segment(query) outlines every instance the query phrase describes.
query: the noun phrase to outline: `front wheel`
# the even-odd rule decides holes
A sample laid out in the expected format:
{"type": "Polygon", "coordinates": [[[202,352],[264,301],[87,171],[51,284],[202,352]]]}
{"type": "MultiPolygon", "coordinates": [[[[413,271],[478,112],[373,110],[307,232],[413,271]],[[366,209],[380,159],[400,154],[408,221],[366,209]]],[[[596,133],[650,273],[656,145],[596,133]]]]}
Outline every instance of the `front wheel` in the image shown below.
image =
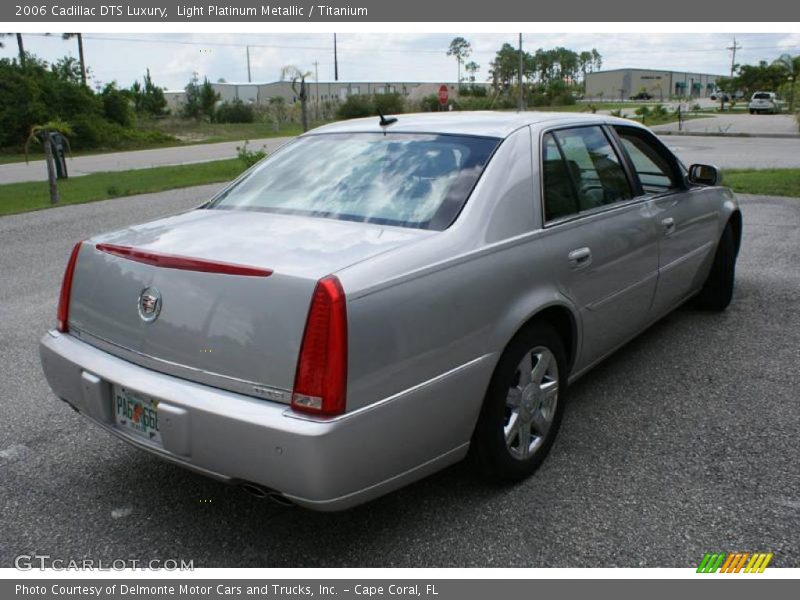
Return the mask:
{"type": "Polygon", "coordinates": [[[492,377],[473,438],[472,452],[483,474],[497,480],[516,481],[531,475],[540,465],[550,450],[559,428],[564,408],[564,392],[566,385],[566,357],[563,343],[553,328],[548,323],[534,323],[521,331],[506,348],[492,377]]]}
{"type": "Polygon", "coordinates": [[[718,244],[711,269],[704,285],[697,297],[697,305],[701,308],[717,311],[722,311],[730,304],[734,287],[736,255],[736,244],[732,226],[727,223],[718,244]]]}

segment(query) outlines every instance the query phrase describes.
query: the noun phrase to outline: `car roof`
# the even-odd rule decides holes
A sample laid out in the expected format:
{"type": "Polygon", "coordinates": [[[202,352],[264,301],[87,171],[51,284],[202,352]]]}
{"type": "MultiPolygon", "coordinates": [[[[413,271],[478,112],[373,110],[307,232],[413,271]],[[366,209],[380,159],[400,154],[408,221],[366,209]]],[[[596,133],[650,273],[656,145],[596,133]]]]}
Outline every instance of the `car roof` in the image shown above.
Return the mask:
{"type": "Polygon", "coordinates": [[[548,112],[526,111],[519,112],[467,111],[414,113],[395,115],[397,122],[381,128],[378,116],[336,122],[311,130],[307,134],[368,132],[419,133],[426,133],[482,136],[500,138],[504,138],[522,127],[530,125],[552,126],[564,124],[613,123],[640,126],[634,121],[601,115],[563,112],[548,112]]]}

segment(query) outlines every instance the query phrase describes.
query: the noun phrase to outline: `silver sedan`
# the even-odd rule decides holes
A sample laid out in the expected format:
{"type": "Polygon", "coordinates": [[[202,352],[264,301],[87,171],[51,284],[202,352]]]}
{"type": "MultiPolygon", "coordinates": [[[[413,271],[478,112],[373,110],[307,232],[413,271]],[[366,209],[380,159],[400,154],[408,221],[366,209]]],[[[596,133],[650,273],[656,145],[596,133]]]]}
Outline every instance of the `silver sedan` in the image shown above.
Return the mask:
{"type": "Polygon", "coordinates": [[[186,213],[99,236],[76,244],[65,272],[55,328],[41,339],[41,357],[47,380],[57,396],[110,433],[161,458],[265,496],[319,510],[339,510],[370,500],[472,455],[476,466],[489,477],[512,482],[534,473],[554,443],[564,409],[566,386],[658,319],[689,299],[710,310],[723,310],[731,300],[742,222],[737,202],[711,165],[684,166],[646,128],[627,120],[596,116],[531,112],[430,114],[353,120],[322,127],[297,138],[240,177],[210,201],[186,213]]]}

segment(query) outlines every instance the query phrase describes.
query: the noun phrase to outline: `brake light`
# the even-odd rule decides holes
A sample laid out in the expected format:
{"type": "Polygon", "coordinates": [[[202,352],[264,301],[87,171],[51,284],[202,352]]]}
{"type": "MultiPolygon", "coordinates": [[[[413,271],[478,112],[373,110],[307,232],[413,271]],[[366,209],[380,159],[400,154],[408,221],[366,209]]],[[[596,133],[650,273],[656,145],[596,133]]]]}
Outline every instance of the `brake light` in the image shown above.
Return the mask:
{"type": "Polygon", "coordinates": [[[219,261],[215,261],[178,255],[140,250],[132,247],[109,244],[97,244],[96,249],[103,252],[134,261],[163,268],[233,275],[259,277],[268,277],[273,273],[272,269],[267,269],[219,261]]]}
{"type": "Polygon", "coordinates": [[[68,330],[68,326],[69,308],[73,277],[78,255],[83,242],[77,242],[73,248],[64,273],[57,312],[57,330],[65,334],[68,330]]]}
{"type": "Polygon", "coordinates": [[[346,304],[346,298],[339,280],[334,276],[329,276],[318,281],[312,299],[298,360],[291,406],[296,411],[321,415],[337,415],[344,412],[346,405],[347,355],[348,348],[346,304]]]}

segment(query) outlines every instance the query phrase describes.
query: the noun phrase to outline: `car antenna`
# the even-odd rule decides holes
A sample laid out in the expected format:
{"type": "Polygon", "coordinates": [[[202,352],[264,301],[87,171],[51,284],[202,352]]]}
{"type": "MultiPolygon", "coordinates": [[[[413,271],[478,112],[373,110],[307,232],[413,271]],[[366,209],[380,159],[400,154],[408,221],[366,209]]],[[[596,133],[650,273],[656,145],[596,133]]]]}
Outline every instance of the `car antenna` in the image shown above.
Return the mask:
{"type": "Polygon", "coordinates": [[[385,117],[380,108],[377,108],[380,117],[379,126],[385,127],[391,125],[399,120],[395,117],[388,117],[390,118],[385,117]]]}

